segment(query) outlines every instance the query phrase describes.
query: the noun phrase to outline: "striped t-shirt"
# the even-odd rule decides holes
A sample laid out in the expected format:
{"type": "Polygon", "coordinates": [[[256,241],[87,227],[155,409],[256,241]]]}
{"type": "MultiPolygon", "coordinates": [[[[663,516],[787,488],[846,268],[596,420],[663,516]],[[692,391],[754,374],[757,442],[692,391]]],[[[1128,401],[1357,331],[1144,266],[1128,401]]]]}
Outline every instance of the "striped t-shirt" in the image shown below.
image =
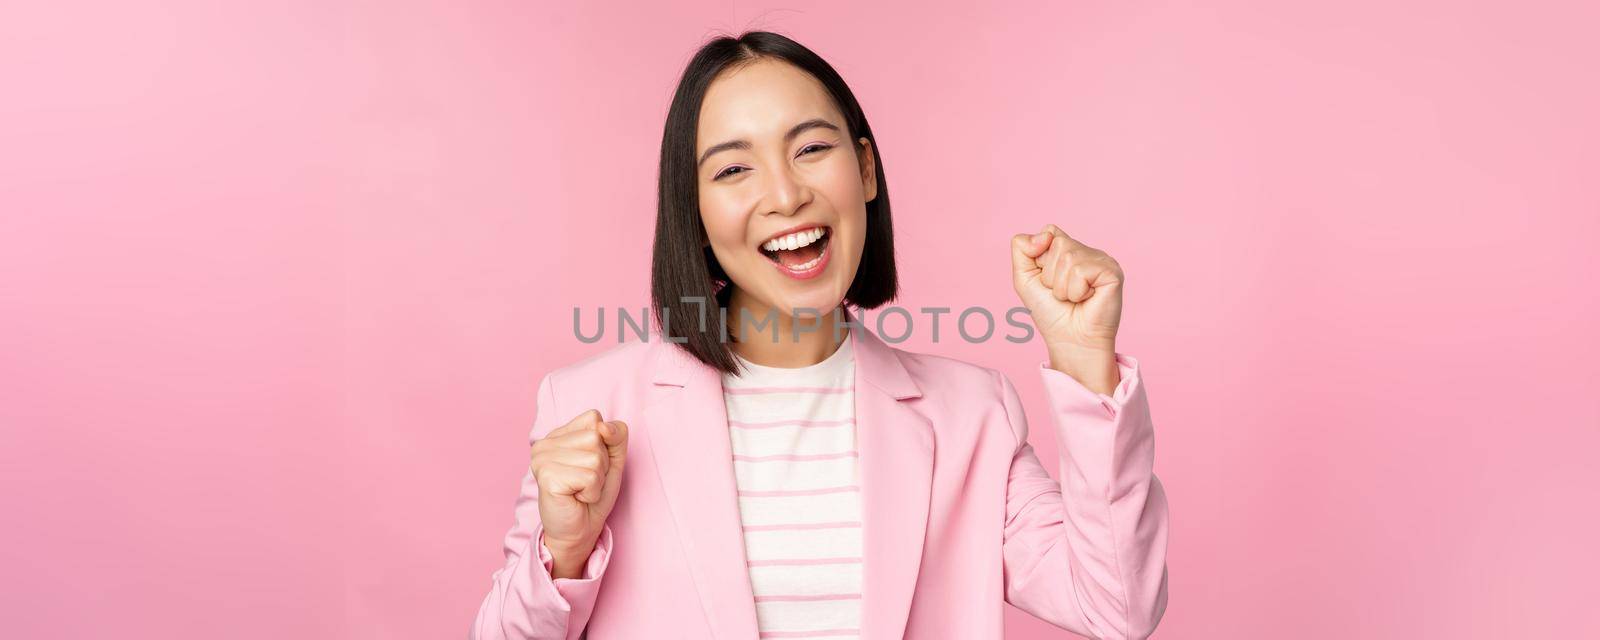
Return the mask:
{"type": "Polygon", "coordinates": [[[820,363],[800,368],[781,368],[756,365],[739,357],[745,369],[740,376],[722,376],[747,560],[761,638],[859,638],[862,588],[862,531],[854,400],[854,363],[850,338],[848,333],[836,351],[820,363]]]}

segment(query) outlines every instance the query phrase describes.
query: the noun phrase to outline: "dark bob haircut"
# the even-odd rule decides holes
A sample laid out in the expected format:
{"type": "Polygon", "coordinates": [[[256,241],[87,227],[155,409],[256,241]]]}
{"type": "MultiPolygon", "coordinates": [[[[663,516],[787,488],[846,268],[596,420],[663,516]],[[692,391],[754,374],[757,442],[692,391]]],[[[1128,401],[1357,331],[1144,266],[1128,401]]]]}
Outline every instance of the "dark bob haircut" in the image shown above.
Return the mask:
{"type": "MultiPolygon", "coordinates": [[[[806,47],[780,34],[753,30],[738,37],[724,36],[711,40],[697,51],[680,78],[666,118],[660,154],[658,210],[653,249],[651,286],[653,314],[663,334],[700,361],[728,374],[737,374],[736,362],[723,333],[722,319],[734,286],[713,255],[699,210],[696,153],[699,112],[708,87],[723,71],[767,59],[784,61],[816,78],[831,96],[845,120],[850,142],[859,151],[860,137],[872,142],[877,190],[873,200],[866,203],[866,236],[859,266],[842,304],[867,309],[876,308],[893,300],[898,294],[888,191],[880,149],[860,105],[843,79],[827,62],[806,47]]],[[[728,317],[729,334],[738,317],[728,317]]]]}

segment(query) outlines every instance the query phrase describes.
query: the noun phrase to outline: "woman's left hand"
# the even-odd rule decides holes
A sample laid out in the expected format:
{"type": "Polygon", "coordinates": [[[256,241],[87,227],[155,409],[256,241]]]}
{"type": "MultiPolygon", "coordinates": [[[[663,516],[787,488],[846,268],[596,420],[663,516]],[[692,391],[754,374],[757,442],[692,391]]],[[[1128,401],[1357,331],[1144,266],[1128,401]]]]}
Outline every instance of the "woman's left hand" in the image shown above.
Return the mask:
{"type": "Polygon", "coordinates": [[[1026,307],[1048,350],[1052,368],[1068,373],[1097,392],[1108,393],[1117,383],[1118,372],[1115,362],[1115,339],[1120,322],[1124,273],[1119,263],[1106,253],[1075,240],[1050,223],[1040,233],[1018,234],[1012,240],[1015,291],[1026,307]]]}

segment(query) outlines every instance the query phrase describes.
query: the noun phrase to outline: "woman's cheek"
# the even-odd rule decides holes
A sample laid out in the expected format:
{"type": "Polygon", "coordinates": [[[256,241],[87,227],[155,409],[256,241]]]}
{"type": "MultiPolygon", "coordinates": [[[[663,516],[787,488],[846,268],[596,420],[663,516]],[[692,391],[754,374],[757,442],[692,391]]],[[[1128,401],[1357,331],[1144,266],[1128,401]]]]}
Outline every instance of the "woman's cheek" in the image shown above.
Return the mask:
{"type": "Polygon", "coordinates": [[[702,220],[712,244],[725,248],[730,248],[743,244],[744,228],[742,216],[736,213],[737,209],[729,203],[714,199],[701,202],[702,220]]]}
{"type": "Polygon", "coordinates": [[[856,162],[853,157],[846,154],[839,154],[828,164],[828,169],[823,177],[824,190],[828,193],[832,202],[839,203],[850,202],[864,198],[860,177],[856,172],[856,162]]]}
{"type": "MultiPolygon", "coordinates": [[[[851,157],[841,154],[841,158],[850,158],[845,161],[830,164],[830,169],[823,184],[829,200],[837,207],[842,224],[853,228],[860,233],[865,233],[865,193],[855,160],[851,157]]],[[[863,243],[864,239],[858,239],[858,243],[863,243]]]]}

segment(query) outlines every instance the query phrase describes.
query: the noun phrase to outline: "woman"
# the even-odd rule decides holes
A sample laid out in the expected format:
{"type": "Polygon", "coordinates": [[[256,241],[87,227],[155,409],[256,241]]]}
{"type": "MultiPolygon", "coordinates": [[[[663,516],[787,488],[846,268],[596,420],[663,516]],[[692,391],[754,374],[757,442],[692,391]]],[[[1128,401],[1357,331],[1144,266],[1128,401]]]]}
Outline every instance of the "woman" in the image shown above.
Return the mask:
{"type": "Polygon", "coordinates": [[[1049,363],[1039,365],[1061,443],[1061,485],[1052,480],[1026,440],[1028,425],[1010,380],[986,367],[888,347],[847,308],[880,308],[897,294],[888,193],[873,134],[852,93],[826,61],[782,35],[756,32],[707,43],[690,62],[671,105],[663,142],[652,279],[655,317],[667,337],[626,344],[547,374],[539,385],[530,463],[500,568],[472,627],[474,638],[845,638],[1001,638],[1004,601],[1067,630],[1095,638],[1144,638],[1166,610],[1167,505],[1153,465],[1152,428],[1136,359],[1115,352],[1123,273],[1116,261],[1051,226],[1012,238],[1013,285],[1044,340],[1049,363]]]}

